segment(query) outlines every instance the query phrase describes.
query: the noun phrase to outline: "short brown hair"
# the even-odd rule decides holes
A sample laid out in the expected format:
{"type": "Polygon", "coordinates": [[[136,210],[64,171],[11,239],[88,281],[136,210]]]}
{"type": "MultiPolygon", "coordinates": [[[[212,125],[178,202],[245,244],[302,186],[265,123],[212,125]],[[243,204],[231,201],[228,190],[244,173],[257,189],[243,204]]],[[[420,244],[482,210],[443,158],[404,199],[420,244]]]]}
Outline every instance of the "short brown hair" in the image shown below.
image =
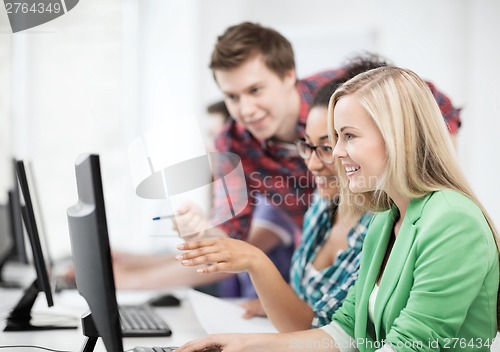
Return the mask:
{"type": "Polygon", "coordinates": [[[294,54],[291,44],[286,38],[276,31],[270,28],[264,27],[258,24],[249,22],[245,22],[230,27],[219,37],[212,53],[211,60],[209,67],[213,70],[226,70],[238,67],[250,58],[259,54],[263,56],[266,66],[281,78],[285,76],[286,72],[295,68],[294,54]]]}
{"type": "Polygon", "coordinates": [[[207,112],[210,114],[219,114],[224,117],[224,122],[226,121],[230,118],[230,114],[224,101],[222,100],[223,101],[218,101],[211,104],[207,106],[207,112]]]}

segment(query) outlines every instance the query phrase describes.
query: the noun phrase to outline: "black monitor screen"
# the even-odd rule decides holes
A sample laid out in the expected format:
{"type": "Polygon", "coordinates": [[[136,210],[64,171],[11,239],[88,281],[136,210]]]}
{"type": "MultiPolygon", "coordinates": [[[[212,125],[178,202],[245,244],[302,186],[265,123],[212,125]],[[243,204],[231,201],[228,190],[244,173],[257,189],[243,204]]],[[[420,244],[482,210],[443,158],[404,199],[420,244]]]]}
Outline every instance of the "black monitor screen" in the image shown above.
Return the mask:
{"type": "Polygon", "coordinates": [[[10,226],[12,235],[14,239],[14,248],[11,257],[16,261],[23,263],[28,264],[28,259],[25,241],[25,234],[23,228],[23,224],[21,212],[20,193],[17,178],[16,170],[17,166],[16,165],[17,161],[14,159],[12,163],[13,167],[13,185],[9,193],[10,226]]]}
{"type": "Polygon", "coordinates": [[[14,246],[14,241],[10,229],[10,225],[9,212],[8,205],[3,205],[3,203],[0,207],[0,283],[2,283],[2,275],[1,277],[3,263],[4,264],[7,260],[11,253],[14,246]]]}
{"type": "Polygon", "coordinates": [[[99,159],[98,155],[82,155],[77,159],[75,167],[78,193],[78,202],[67,210],[70,237],[77,287],[78,291],[86,300],[89,306],[93,322],[98,333],[102,338],[108,352],[114,352],[123,351],[119,318],[111,259],[111,254],[108,235],[99,159]]]}
{"type": "Polygon", "coordinates": [[[24,206],[22,206],[22,214],[24,222],[30,242],[33,254],[33,260],[37,275],[38,285],[39,289],[45,293],[48,306],[53,306],[53,300],[49,278],[48,267],[47,268],[48,261],[46,262],[44,254],[42,250],[42,245],[39,234],[33,206],[33,202],[28,181],[28,179],[24,162],[21,160],[17,162],[16,169],[20,187],[24,201],[24,206]]]}

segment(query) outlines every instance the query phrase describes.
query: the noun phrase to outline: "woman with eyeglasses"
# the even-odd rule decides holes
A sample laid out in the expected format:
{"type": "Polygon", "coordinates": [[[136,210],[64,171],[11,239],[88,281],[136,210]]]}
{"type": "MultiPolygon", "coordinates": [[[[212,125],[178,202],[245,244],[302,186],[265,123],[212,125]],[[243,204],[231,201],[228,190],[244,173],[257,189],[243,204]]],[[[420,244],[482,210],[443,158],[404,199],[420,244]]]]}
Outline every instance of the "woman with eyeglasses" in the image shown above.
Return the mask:
{"type": "Polygon", "coordinates": [[[365,56],[353,61],[344,77],[333,81],[318,91],[314,98],[308,117],[305,132],[305,138],[296,142],[297,152],[305,161],[309,170],[315,177],[317,196],[305,216],[301,241],[292,258],[290,285],[282,279],[274,265],[261,250],[243,241],[226,238],[211,239],[183,244],[178,248],[191,251],[179,257],[183,265],[215,264],[199,269],[199,273],[230,272],[238,272],[245,271],[249,273],[260,300],[246,306],[248,310],[246,316],[267,315],[280,332],[303,330],[330,324],[332,314],[339,308],[346,296],[348,290],[357,279],[362,243],[372,214],[357,211],[350,215],[339,212],[337,206],[338,185],[336,168],[334,164],[333,149],[328,139],[327,128],[327,108],[330,97],[340,84],[358,73],[387,64],[376,56],[365,56]]]}

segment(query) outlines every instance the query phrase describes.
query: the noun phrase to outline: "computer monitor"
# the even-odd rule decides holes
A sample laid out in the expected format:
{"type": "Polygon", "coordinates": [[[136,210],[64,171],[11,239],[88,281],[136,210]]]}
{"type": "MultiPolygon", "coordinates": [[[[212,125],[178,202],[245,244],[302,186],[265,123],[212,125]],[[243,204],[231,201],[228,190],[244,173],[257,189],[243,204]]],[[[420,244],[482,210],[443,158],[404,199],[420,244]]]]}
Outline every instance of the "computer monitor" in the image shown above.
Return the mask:
{"type": "Polygon", "coordinates": [[[75,326],[61,325],[33,325],[31,321],[31,311],[39,292],[44,292],[47,302],[48,307],[52,307],[54,304],[49,278],[49,273],[48,269],[50,266],[45,259],[39,234],[33,206],[33,202],[25,166],[24,161],[18,161],[16,164],[17,179],[20,186],[24,203],[20,203],[21,212],[24,224],[31,246],[33,258],[33,262],[36,272],[36,278],[30,286],[25,290],[24,294],[8,316],[5,331],[49,330],[58,329],[76,328],[75,326]]]}
{"type": "Polygon", "coordinates": [[[29,264],[28,258],[26,250],[25,237],[21,213],[20,194],[16,172],[16,160],[12,159],[12,185],[8,191],[8,203],[4,205],[0,205],[0,287],[15,288],[22,288],[21,283],[16,281],[6,281],[3,275],[3,271],[4,265],[8,262],[13,262],[21,264],[29,264]]]}
{"type": "MultiPolygon", "coordinates": [[[[80,155],[77,160],[75,165],[78,196],[78,202],[67,210],[71,246],[78,293],[87,300],[90,311],[82,317],[82,330],[87,337],[81,350],[85,352],[92,352],[98,337],[101,337],[108,352],[123,352],[122,338],[123,334],[120,322],[120,311],[117,303],[106,217],[99,158],[97,155],[80,155]]],[[[172,333],[165,324],[164,334],[151,336],[168,336],[172,333]]],[[[163,351],[173,351],[173,348],[164,348],[163,351]]]]}
{"type": "Polygon", "coordinates": [[[78,292],[85,298],[91,311],[82,318],[83,331],[87,337],[83,350],[91,352],[100,335],[108,352],[122,352],[123,348],[120,321],[115,289],[103,194],[99,157],[95,155],[80,155],[77,160],[75,166],[78,194],[78,202],[67,209],[68,222],[75,273],[78,292]]]}
{"type": "Polygon", "coordinates": [[[14,246],[9,259],[20,263],[29,264],[26,247],[25,238],[21,210],[19,185],[17,180],[16,165],[17,161],[12,158],[12,178],[13,184],[8,193],[9,204],[10,226],[11,231],[14,241],[14,246]]]}
{"type": "Polygon", "coordinates": [[[10,229],[10,225],[9,212],[8,205],[1,204],[0,207],[0,286],[4,288],[4,281],[2,274],[2,269],[4,265],[8,259],[14,247],[14,241],[10,229]]]}

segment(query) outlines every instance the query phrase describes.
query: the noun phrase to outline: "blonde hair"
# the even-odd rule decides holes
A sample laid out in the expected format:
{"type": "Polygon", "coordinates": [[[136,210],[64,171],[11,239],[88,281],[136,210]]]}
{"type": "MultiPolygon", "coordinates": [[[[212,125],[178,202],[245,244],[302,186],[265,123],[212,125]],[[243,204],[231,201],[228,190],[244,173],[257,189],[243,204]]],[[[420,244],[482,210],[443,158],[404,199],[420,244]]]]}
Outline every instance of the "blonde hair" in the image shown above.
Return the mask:
{"type": "Polygon", "coordinates": [[[328,110],[328,130],[334,146],[337,141],[334,129],[334,107],[341,97],[348,95],[355,95],[376,124],[380,131],[385,142],[387,157],[387,165],[376,191],[356,195],[350,192],[345,171],[339,160],[336,161],[340,182],[341,207],[352,207],[353,204],[367,210],[378,211],[385,210],[392,206],[392,201],[383,190],[392,185],[398,185],[398,193],[409,198],[420,198],[433,191],[448,189],[456,191],[466,196],[476,203],[482,211],[491,229],[498,249],[499,245],[498,234],[492,221],[467,182],[458,163],[448,130],[435,99],[426,83],[412,71],[395,67],[381,67],[358,75],[341,86],[331,97],[328,110]]]}

